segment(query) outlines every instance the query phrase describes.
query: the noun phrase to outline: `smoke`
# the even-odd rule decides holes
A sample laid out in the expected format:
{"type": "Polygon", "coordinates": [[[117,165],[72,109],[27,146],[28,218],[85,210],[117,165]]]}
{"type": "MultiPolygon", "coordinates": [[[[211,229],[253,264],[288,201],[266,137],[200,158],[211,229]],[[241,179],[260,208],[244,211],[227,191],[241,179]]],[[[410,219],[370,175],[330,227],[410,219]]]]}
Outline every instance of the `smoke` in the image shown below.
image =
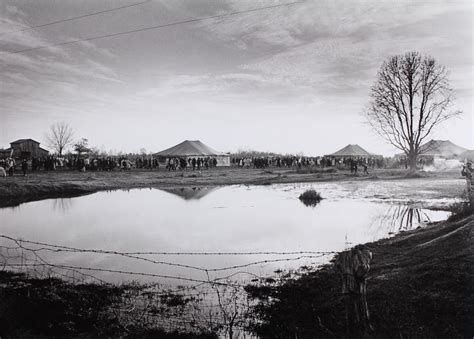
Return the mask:
{"type": "Polygon", "coordinates": [[[464,164],[460,161],[456,159],[451,159],[449,160],[441,158],[435,158],[433,162],[433,164],[424,167],[424,171],[431,172],[445,172],[459,169],[460,171],[463,165],[464,164]]]}

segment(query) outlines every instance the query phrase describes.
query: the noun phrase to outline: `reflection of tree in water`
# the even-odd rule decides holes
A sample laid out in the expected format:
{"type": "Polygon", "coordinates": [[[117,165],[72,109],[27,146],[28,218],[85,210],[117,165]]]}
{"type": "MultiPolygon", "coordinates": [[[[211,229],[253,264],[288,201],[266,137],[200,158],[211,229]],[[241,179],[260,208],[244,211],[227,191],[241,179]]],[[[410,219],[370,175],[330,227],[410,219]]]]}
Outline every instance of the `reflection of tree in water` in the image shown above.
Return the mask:
{"type": "Polygon", "coordinates": [[[65,213],[66,212],[72,207],[73,203],[72,199],[70,198],[59,198],[53,200],[53,208],[56,212],[57,211],[65,213]]]}
{"type": "Polygon", "coordinates": [[[388,208],[386,213],[382,215],[375,218],[372,224],[374,226],[379,230],[388,231],[389,233],[393,233],[398,232],[404,230],[410,230],[416,227],[425,222],[430,222],[431,220],[427,212],[422,209],[411,206],[399,205],[393,205],[388,208]]]}

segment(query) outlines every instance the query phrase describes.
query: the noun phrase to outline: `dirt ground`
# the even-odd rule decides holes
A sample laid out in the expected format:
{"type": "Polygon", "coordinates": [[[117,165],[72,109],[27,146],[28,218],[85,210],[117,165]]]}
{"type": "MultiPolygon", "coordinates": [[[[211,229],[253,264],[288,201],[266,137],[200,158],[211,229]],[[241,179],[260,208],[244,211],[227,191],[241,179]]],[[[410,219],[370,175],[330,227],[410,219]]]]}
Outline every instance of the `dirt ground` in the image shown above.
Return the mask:
{"type": "Polygon", "coordinates": [[[163,169],[155,171],[139,170],[104,172],[52,171],[31,172],[25,177],[18,173],[12,177],[0,178],[0,207],[14,206],[24,202],[39,200],[49,198],[78,196],[106,190],[140,188],[149,187],[161,188],[199,186],[214,186],[238,184],[265,185],[281,183],[313,182],[359,180],[391,180],[411,178],[425,178],[435,180],[441,178],[457,178],[461,176],[458,172],[440,173],[429,173],[421,172],[413,175],[404,170],[393,170],[379,169],[371,171],[369,175],[351,174],[348,170],[331,168],[321,169],[281,169],[275,168],[263,169],[217,168],[212,170],[194,171],[167,171],[163,169]]]}

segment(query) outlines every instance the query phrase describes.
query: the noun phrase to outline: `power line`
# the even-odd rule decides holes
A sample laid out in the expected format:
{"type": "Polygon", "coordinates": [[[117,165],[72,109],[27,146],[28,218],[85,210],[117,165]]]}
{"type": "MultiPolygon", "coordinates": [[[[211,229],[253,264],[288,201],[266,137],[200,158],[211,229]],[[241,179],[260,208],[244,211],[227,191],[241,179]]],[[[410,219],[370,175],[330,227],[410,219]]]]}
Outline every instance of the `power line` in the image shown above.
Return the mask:
{"type": "Polygon", "coordinates": [[[119,32],[110,34],[75,40],[49,45],[42,46],[30,48],[9,52],[0,53],[0,55],[5,55],[22,53],[32,51],[61,46],[73,44],[86,41],[91,41],[105,38],[112,37],[129,34],[146,31],[163,28],[198,22],[208,20],[233,16],[241,14],[254,12],[286,6],[288,6],[301,3],[302,2],[290,2],[292,3],[287,3],[275,5],[256,8],[247,10],[231,12],[228,13],[211,16],[181,21],[165,24],[147,27],[126,31],[119,32]]]}
{"type": "Polygon", "coordinates": [[[0,33],[0,36],[11,34],[28,31],[60,23],[76,20],[97,15],[110,12],[119,10],[136,6],[144,4],[153,1],[151,0],[148,0],[140,2],[131,4],[100,11],[95,12],[74,17],[72,17],[47,23],[35,26],[31,26],[27,28],[11,31],[0,33]]]}

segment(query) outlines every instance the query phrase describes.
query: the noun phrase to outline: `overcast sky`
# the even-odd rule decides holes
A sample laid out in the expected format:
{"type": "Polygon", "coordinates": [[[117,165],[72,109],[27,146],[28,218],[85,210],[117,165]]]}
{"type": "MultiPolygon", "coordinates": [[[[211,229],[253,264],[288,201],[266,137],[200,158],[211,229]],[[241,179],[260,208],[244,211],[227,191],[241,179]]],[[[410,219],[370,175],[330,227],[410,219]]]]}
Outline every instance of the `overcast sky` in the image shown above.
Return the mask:
{"type": "Polygon", "coordinates": [[[449,139],[463,147],[473,149],[473,2],[460,0],[335,1],[309,0],[296,4],[90,41],[14,54],[4,53],[52,44],[284,3],[284,0],[154,0],[132,7],[35,29],[19,31],[25,28],[139,2],[144,0],[5,0],[0,3],[0,148],[19,138],[32,138],[44,143],[46,130],[53,123],[63,121],[73,126],[76,138],[88,138],[91,145],[101,149],[131,152],[144,148],[148,151],[160,151],[186,139],[198,139],[221,151],[233,151],[243,148],[286,153],[303,152],[309,155],[328,154],[350,143],[357,143],[371,152],[391,155],[395,150],[370,131],[361,114],[381,63],[390,56],[414,50],[431,55],[451,71],[450,79],[456,98],[453,108],[465,111],[461,118],[448,122],[432,136],[437,139],[449,139]]]}

